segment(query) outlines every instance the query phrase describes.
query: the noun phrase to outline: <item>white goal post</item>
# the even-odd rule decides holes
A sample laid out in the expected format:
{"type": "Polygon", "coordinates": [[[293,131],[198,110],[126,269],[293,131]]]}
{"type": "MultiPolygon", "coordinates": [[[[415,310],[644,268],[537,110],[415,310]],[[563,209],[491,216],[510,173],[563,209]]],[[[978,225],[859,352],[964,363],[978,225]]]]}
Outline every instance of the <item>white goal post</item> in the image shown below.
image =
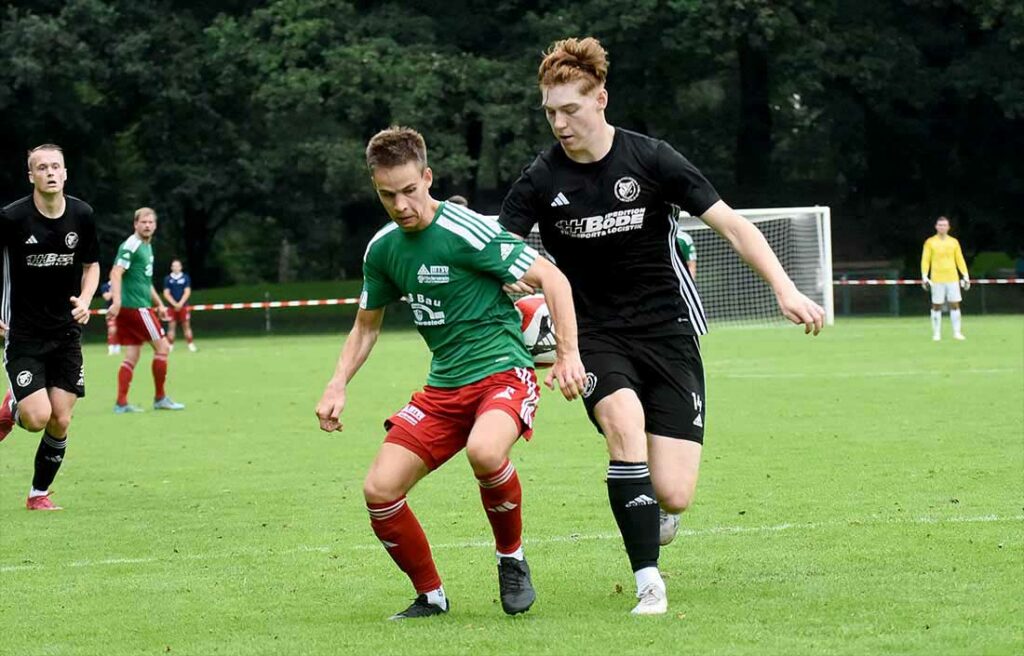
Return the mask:
{"type": "MultiPolygon", "coordinates": [[[[760,325],[785,323],[772,290],[759,276],[742,261],[726,240],[696,217],[684,216],[679,223],[693,238],[697,259],[696,282],[710,325],[760,325]]],[[[783,267],[801,292],[824,307],[828,324],[834,324],[830,216],[830,208],[822,206],[807,207],[741,209],[737,211],[759,228],[778,257],[783,267]]],[[[536,227],[527,240],[541,251],[539,234],[536,227]]]]}

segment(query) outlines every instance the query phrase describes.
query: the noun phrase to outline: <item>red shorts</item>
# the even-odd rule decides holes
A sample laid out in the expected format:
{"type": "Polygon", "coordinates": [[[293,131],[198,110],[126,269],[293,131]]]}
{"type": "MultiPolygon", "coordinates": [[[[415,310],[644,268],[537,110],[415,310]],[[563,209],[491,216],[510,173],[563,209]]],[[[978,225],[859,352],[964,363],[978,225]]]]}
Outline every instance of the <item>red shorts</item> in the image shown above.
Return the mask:
{"type": "Polygon", "coordinates": [[[169,317],[169,321],[179,323],[189,322],[191,314],[191,307],[187,305],[183,306],[179,309],[176,309],[168,305],[167,309],[169,317]]]}
{"type": "Polygon", "coordinates": [[[152,308],[122,308],[116,318],[117,331],[119,343],[123,345],[139,345],[145,342],[155,342],[163,338],[165,333],[155,312],[152,308]]]}
{"type": "Polygon", "coordinates": [[[521,435],[528,441],[532,435],[532,425],[539,398],[539,390],[535,373],[532,369],[517,368],[494,374],[474,383],[459,388],[441,388],[428,386],[413,395],[409,403],[385,422],[385,428],[389,431],[385,441],[402,446],[417,454],[431,470],[436,469],[466,446],[469,435],[477,417],[490,410],[502,410],[516,421],[521,435]]]}

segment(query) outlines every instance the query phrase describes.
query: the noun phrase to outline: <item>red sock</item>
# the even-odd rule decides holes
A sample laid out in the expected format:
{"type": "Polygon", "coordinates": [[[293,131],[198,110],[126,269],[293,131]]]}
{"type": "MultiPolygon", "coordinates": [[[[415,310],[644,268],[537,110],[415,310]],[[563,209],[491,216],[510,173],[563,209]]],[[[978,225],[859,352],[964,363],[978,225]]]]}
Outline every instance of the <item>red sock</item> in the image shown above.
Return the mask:
{"type": "Polygon", "coordinates": [[[161,399],[166,395],[165,390],[165,384],[167,373],[167,355],[155,354],[152,363],[152,372],[154,380],[155,390],[155,399],[161,399]]]}
{"type": "Polygon", "coordinates": [[[420,524],[406,502],[406,496],[397,500],[384,503],[368,503],[367,508],[371,518],[371,526],[375,534],[399,568],[408,575],[417,593],[424,593],[441,587],[441,581],[432,557],[429,544],[420,524]]]}
{"type": "Polygon", "coordinates": [[[118,372],[118,393],[116,403],[123,406],[127,404],[128,391],[133,375],[134,365],[126,360],[122,362],[118,372]]]}
{"type": "Polygon", "coordinates": [[[521,547],[522,525],[521,505],[522,501],[522,489],[515,468],[507,459],[504,464],[495,471],[489,474],[477,476],[480,487],[481,498],[495,537],[497,551],[506,554],[514,552],[521,547]]]}

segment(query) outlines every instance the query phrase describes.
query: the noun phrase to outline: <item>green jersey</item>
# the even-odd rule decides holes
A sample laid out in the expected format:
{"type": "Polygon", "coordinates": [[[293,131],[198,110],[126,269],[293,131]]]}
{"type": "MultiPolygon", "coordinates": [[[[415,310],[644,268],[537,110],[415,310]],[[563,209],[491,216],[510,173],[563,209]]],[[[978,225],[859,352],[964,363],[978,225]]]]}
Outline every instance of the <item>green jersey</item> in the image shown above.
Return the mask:
{"type": "Polygon", "coordinates": [[[697,261],[697,255],[693,239],[691,235],[679,228],[676,233],[676,238],[679,250],[684,261],[697,261]]]}
{"type": "Polygon", "coordinates": [[[154,258],[151,245],[133,234],[119,246],[114,264],[124,269],[121,288],[121,302],[123,308],[143,308],[152,306],[152,299],[151,295],[154,258]]]}
{"type": "Polygon", "coordinates": [[[411,307],[417,328],[433,355],[427,381],[428,385],[447,388],[464,386],[513,367],[533,367],[533,362],[522,340],[519,316],[512,302],[502,290],[502,285],[519,280],[538,256],[537,251],[501,228],[498,223],[460,206],[443,202],[427,228],[416,232],[402,232],[394,222],[377,232],[367,247],[363,265],[364,283],[359,305],[364,309],[378,309],[403,297],[411,307]]]}

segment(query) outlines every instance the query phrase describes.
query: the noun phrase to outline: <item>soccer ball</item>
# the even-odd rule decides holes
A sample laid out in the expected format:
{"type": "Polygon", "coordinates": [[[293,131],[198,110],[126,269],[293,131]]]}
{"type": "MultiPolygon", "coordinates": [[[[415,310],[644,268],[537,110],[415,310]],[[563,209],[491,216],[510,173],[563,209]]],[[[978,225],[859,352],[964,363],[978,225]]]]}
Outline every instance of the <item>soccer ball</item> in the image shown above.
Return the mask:
{"type": "Polygon", "coordinates": [[[544,296],[540,293],[521,298],[515,302],[515,306],[521,317],[521,329],[524,342],[536,365],[540,367],[552,366],[555,361],[555,351],[556,345],[554,328],[544,296]]]}

